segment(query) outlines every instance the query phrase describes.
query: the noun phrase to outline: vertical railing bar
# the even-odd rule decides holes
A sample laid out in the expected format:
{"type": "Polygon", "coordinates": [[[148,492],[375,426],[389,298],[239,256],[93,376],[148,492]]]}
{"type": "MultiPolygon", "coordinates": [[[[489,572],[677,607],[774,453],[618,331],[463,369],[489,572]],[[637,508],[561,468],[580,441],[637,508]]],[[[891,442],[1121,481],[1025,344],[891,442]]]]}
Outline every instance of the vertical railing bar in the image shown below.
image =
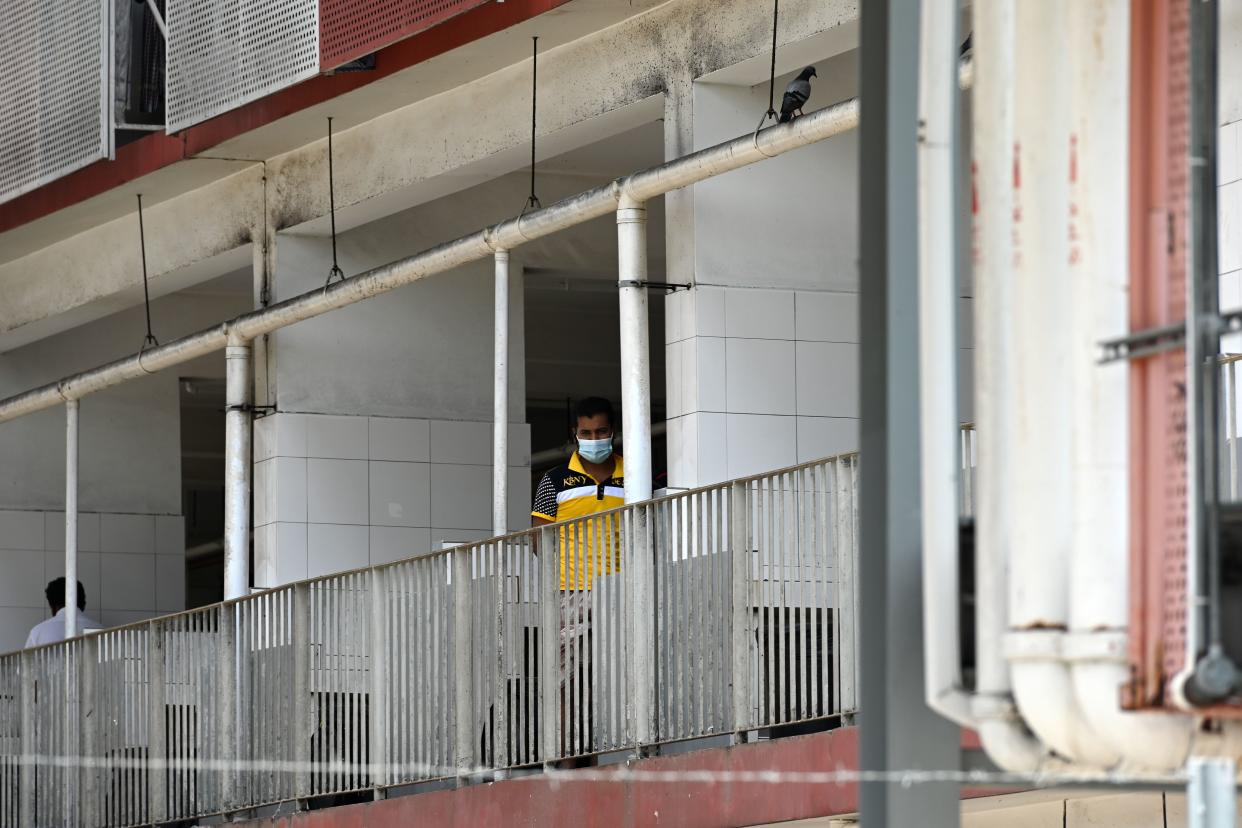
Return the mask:
{"type": "MultiPolygon", "coordinates": [[[[163,760],[167,754],[167,742],[165,732],[165,673],[165,633],[163,625],[157,621],[153,621],[148,625],[147,670],[149,691],[148,736],[148,758],[153,763],[163,760]]],[[[160,769],[148,771],[148,788],[149,792],[148,819],[152,822],[164,822],[167,817],[167,792],[165,771],[160,769]]]]}
{"type": "Polygon", "coordinates": [[[454,663],[457,704],[454,752],[459,785],[466,784],[465,776],[473,765],[472,713],[473,707],[470,702],[474,697],[472,666],[472,631],[473,621],[470,604],[470,564],[468,551],[455,551],[451,553],[453,560],[453,580],[455,627],[454,632],[454,663]]]}
{"type": "Polygon", "coordinates": [[[1238,431],[1237,424],[1237,359],[1231,359],[1228,363],[1228,439],[1225,441],[1229,452],[1230,488],[1230,499],[1236,501],[1238,497],[1238,481],[1239,483],[1237,444],[1238,431]]]}

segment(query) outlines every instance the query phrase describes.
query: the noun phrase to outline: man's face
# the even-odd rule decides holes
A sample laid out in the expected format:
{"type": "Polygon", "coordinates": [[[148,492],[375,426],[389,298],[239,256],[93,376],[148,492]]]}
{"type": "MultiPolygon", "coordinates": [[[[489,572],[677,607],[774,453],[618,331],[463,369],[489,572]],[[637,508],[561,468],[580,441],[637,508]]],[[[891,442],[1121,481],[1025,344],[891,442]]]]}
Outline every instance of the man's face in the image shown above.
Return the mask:
{"type": "Polygon", "coordinates": [[[613,430],[606,414],[601,413],[590,417],[578,417],[575,435],[578,439],[587,440],[595,440],[608,438],[613,436],[613,430]]]}

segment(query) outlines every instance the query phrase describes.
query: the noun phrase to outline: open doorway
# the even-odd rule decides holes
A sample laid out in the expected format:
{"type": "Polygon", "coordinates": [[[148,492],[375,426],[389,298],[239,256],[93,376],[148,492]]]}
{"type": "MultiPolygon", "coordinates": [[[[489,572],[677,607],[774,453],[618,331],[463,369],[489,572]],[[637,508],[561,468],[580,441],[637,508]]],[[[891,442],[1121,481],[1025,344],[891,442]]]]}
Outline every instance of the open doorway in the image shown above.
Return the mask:
{"type": "MultiPolygon", "coordinates": [[[[571,449],[572,407],[577,400],[590,395],[610,398],[619,412],[623,429],[626,412],[621,407],[620,331],[615,217],[606,216],[521,247],[525,307],[527,416],[531,431],[531,469],[533,486],[547,470],[565,461],[571,449]]],[[[541,162],[539,176],[569,195],[663,162],[663,124],[657,120],[541,162]]],[[[652,398],[654,489],[666,485],[664,337],[664,292],[655,289],[648,291],[652,398]]],[[[663,198],[648,203],[648,279],[653,282],[665,282],[665,226],[663,198]]]]}
{"type": "Polygon", "coordinates": [[[192,608],[217,602],[223,599],[223,551],[225,451],[225,381],[219,378],[183,377],[180,381],[182,503],[186,532],[186,608],[192,608]]]}

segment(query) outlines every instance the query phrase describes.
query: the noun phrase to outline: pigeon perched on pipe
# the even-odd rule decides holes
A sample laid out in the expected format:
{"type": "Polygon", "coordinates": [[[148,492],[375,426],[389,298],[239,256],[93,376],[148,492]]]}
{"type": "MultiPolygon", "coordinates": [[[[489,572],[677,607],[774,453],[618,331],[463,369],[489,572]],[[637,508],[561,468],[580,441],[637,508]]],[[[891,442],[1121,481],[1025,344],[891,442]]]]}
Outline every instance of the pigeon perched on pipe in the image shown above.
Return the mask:
{"type": "Polygon", "coordinates": [[[809,99],[811,92],[810,78],[817,77],[815,66],[807,66],[787,87],[783,96],[779,122],[784,123],[791,121],[797,115],[802,115],[802,108],[809,99]]]}

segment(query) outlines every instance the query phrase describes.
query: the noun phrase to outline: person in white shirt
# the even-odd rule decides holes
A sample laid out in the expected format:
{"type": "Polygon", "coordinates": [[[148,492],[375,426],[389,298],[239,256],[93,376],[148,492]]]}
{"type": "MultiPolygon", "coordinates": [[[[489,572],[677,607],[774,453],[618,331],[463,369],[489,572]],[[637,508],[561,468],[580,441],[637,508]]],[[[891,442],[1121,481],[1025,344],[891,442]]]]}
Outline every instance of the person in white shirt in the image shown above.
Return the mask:
{"type": "MultiPolygon", "coordinates": [[[[28,648],[57,642],[65,639],[65,608],[66,578],[60,576],[47,584],[45,594],[54,616],[34,626],[28,636],[25,646],[28,648]]],[[[85,614],[86,596],[83,584],[77,582],[77,604],[78,608],[77,625],[79,634],[95,631],[102,628],[101,624],[85,614]]]]}

